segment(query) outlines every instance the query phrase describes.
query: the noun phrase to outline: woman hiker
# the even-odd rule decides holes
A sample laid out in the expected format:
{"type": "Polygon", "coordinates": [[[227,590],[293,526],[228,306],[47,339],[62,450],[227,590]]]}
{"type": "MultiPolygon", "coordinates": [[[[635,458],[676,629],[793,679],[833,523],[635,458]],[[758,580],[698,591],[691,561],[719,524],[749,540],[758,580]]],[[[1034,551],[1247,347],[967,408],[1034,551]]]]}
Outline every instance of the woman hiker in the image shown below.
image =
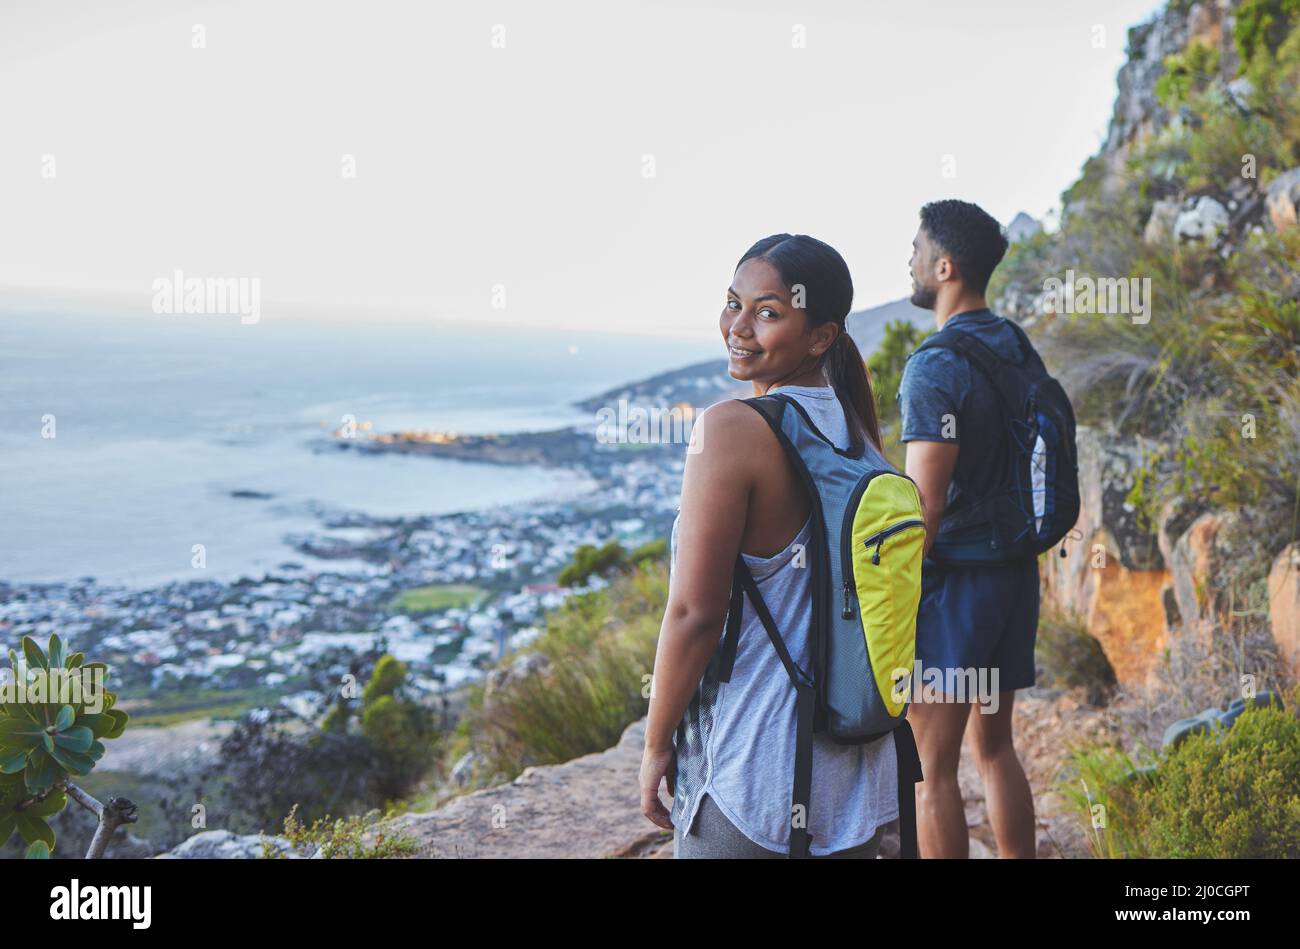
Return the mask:
{"type": "MultiPolygon", "coordinates": [[[[803,554],[814,522],[809,494],[764,417],[740,400],[723,400],[696,418],[685,467],[680,509],[672,531],[668,601],[658,642],[640,780],[641,810],[654,824],[674,831],[674,857],[787,857],[792,824],[791,785],[795,758],[796,692],[754,609],[745,609],[731,676],[724,682],[715,678],[715,655],[727,615],[737,551],[743,555],[795,663],[809,669],[810,577],[803,554]],[[673,799],[671,814],[658,794],[664,780],[673,799]]],[[[882,442],[869,379],[862,357],[844,325],[854,297],[850,273],[841,255],[826,243],[805,235],[778,234],[759,241],[743,255],[734,273],[718,323],[733,379],[751,382],[755,397],[779,391],[798,401],[818,430],[839,449],[864,440],[878,452],[882,442]]],[[[885,825],[898,817],[897,766],[893,733],[867,744],[839,745],[824,733],[813,733],[812,793],[807,816],[812,856],[875,858],[885,825]]]]}

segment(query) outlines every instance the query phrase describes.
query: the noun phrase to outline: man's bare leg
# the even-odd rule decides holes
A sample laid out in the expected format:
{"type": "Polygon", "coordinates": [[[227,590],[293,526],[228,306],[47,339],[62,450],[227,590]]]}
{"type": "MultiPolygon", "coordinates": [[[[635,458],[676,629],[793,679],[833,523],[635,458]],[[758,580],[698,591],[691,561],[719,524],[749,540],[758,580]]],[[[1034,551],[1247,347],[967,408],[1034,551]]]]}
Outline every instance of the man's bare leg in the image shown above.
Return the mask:
{"type": "Polygon", "coordinates": [[[1015,692],[1000,692],[997,711],[984,715],[979,705],[973,706],[970,714],[973,751],[984,785],[988,817],[996,838],[999,856],[1009,858],[1031,858],[1036,856],[1036,827],[1032,793],[1013,744],[1012,715],[1015,692]]]}
{"type": "Polygon", "coordinates": [[[938,702],[934,703],[915,703],[909,706],[907,717],[913,728],[922,765],[923,781],[916,785],[916,804],[919,854],[923,858],[942,857],[969,858],[969,838],[958,779],[958,767],[962,739],[971,707],[970,703],[938,702]]]}

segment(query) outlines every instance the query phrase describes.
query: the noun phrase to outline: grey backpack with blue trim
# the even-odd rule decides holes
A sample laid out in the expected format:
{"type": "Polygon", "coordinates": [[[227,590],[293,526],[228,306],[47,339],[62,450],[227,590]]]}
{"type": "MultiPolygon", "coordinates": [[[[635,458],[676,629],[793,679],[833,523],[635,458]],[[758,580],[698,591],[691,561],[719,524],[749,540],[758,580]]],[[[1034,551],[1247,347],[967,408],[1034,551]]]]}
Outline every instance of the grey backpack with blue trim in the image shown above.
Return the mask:
{"type": "Polygon", "coordinates": [[[812,508],[812,539],[806,552],[812,590],[811,669],[802,669],[793,661],[742,555],[737,554],[725,634],[720,645],[719,681],[730,680],[746,601],[758,615],[796,691],[797,725],[795,765],[791,802],[790,857],[809,857],[812,844],[807,822],[812,779],[812,733],[825,732],[838,744],[872,743],[893,732],[897,757],[901,855],[916,858],[914,784],[921,780],[920,761],[906,716],[915,649],[915,632],[925,531],[918,492],[912,481],[892,468],[874,447],[856,437],[848,450],[837,449],[818,429],[795,398],[778,393],[741,400],[763,415],[807,488],[812,508]]]}

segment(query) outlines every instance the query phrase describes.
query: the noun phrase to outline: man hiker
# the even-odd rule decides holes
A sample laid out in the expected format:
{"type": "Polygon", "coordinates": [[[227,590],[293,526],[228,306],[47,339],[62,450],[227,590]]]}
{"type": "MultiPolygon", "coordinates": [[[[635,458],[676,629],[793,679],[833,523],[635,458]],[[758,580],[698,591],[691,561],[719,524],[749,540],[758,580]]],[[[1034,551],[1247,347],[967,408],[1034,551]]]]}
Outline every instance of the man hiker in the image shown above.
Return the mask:
{"type": "MultiPolygon", "coordinates": [[[[1035,857],[1035,818],[1032,794],[1012,741],[1013,692],[1034,684],[1034,646],[1039,608],[1039,580],[1036,557],[1002,560],[980,501],[994,491],[1008,420],[991,382],[963,356],[948,348],[928,347],[911,354],[900,382],[901,439],[906,445],[906,472],[918,486],[924,503],[927,534],[915,652],[922,672],[942,673],[943,690],[929,701],[922,700],[921,682],[914,677],[908,719],[914,728],[925,780],[916,787],[919,850],[922,857],[969,857],[969,837],[957,775],[961,744],[969,722],[975,760],[984,784],[988,816],[1001,857],[1035,857]]],[[[1009,245],[997,221],[975,204],[946,199],[923,206],[910,264],[914,305],[934,311],[937,329],[950,328],[973,334],[1003,358],[1020,359],[1022,339],[1008,320],[989,311],[985,299],[986,285],[1009,245]]]]}

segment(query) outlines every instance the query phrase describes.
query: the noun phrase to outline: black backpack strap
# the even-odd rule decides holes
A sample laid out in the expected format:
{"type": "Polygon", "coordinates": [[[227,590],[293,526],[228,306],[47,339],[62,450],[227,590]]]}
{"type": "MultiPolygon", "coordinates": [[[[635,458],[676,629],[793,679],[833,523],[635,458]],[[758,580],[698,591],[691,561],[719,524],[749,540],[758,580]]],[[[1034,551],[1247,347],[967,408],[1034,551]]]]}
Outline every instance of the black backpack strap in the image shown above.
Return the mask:
{"type": "Polygon", "coordinates": [[[743,566],[743,559],[738,553],[737,561],[733,574],[730,603],[726,620],[726,630],[720,653],[717,678],[722,682],[730,682],[734,665],[741,625],[743,605],[744,587],[741,577],[740,571],[743,566]]]}
{"type": "Polygon", "coordinates": [[[813,714],[815,707],[815,690],[813,681],[792,659],[753,577],[742,557],[738,553],[736,574],[755,609],[796,691],[796,747],[791,809],[791,816],[801,807],[803,826],[791,826],[789,858],[802,858],[810,856],[811,840],[808,832],[812,763],[813,714]]]}
{"type": "Polygon", "coordinates": [[[794,685],[813,684],[811,678],[793,661],[758,588],[757,584],[742,557],[738,556],[737,565],[737,573],[741,580],[744,588],[770,639],[787,674],[794,685]]]}
{"type": "Polygon", "coordinates": [[[1017,393],[1008,385],[1006,368],[1010,366],[1018,368],[1024,366],[1003,359],[986,344],[973,334],[955,329],[942,331],[927,339],[917,348],[917,352],[929,348],[943,348],[965,357],[991,384],[1004,410],[1009,415],[1016,411],[1017,393]]]}
{"type": "Polygon", "coordinates": [[[1048,373],[1040,355],[1032,344],[1025,330],[1014,320],[1006,320],[1016,335],[1024,354],[1022,361],[1019,365],[1023,368],[1033,367],[1044,374],[1048,373]]]}
{"type": "Polygon", "coordinates": [[[794,858],[810,858],[811,839],[808,827],[810,812],[813,723],[815,704],[815,688],[810,684],[796,686],[797,698],[796,743],[795,767],[792,791],[791,815],[796,806],[802,804],[803,827],[791,827],[790,848],[789,857],[794,858]]]}
{"type": "Polygon", "coordinates": [[[910,723],[905,718],[894,730],[897,765],[900,859],[917,859],[919,855],[917,836],[915,793],[914,785],[923,780],[919,755],[910,723]]]}

